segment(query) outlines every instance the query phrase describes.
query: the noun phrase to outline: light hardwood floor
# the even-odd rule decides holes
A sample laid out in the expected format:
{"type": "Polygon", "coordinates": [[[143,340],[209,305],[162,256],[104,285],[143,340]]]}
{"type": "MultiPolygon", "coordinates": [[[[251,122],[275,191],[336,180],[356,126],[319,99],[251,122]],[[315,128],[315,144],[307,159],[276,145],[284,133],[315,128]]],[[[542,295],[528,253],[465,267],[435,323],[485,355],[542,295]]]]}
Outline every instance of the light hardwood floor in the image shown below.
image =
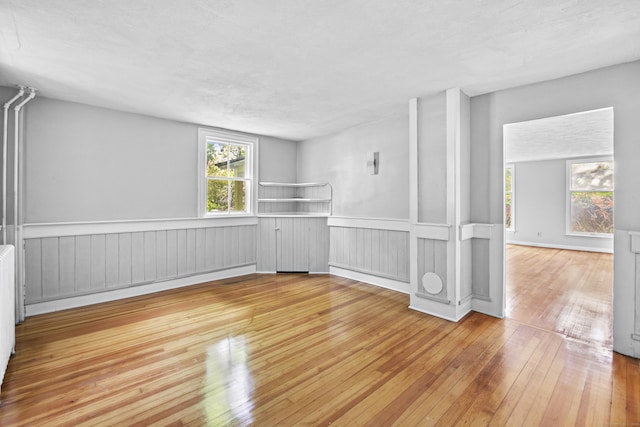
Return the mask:
{"type": "MultiPolygon", "coordinates": [[[[1,425],[255,425],[259,426],[340,425],[402,426],[453,425],[637,425],[640,421],[640,361],[611,352],[609,331],[600,342],[583,325],[571,328],[570,314],[580,312],[578,301],[564,311],[545,299],[550,291],[535,292],[532,288],[552,288],[558,274],[565,274],[561,266],[535,269],[518,285],[530,293],[509,294],[510,318],[500,320],[474,312],[456,324],[408,310],[408,296],[341,278],[322,275],[254,275],[30,318],[17,328],[17,354],[12,358],[2,391],[1,425]]],[[[587,262],[570,275],[580,288],[602,274],[597,263],[587,262]]],[[[555,265],[564,252],[554,254],[521,256],[540,257],[555,265]]]]}
{"type": "Polygon", "coordinates": [[[572,339],[612,348],[612,310],[613,254],[507,245],[507,305],[506,316],[524,323],[560,333],[572,339]]]}

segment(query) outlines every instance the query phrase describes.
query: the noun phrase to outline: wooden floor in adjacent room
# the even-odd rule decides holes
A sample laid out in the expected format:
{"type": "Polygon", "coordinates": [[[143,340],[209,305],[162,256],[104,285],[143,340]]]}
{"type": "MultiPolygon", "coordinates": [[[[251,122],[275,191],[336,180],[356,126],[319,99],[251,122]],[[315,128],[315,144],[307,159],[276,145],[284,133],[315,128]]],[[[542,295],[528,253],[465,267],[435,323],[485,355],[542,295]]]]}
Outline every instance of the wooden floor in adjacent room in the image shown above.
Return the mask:
{"type": "Polygon", "coordinates": [[[11,360],[1,394],[0,425],[56,426],[209,425],[299,426],[303,425],[372,426],[415,426],[468,424],[497,426],[636,425],[640,422],[640,361],[611,352],[610,311],[611,299],[596,303],[582,293],[595,281],[610,281],[611,256],[515,247],[508,259],[520,258],[519,267],[508,267],[510,286],[508,292],[509,318],[497,319],[474,312],[456,324],[407,309],[409,296],[338,277],[322,275],[253,275],[99,305],[32,317],[17,328],[17,353],[11,360]],[[547,264],[533,267],[534,257],[547,264]],[[598,327],[584,323],[590,315],[598,327]],[[568,282],[561,286],[558,276],[566,276],[568,282]]]}

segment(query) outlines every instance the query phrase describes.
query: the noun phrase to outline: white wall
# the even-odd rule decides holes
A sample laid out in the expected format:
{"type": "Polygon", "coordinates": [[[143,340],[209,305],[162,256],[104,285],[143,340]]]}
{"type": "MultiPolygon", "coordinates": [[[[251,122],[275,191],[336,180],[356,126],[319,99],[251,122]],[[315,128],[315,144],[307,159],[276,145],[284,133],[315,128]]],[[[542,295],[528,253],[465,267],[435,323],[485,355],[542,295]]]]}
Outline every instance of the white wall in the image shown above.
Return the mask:
{"type": "Polygon", "coordinates": [[[335,134],[300,142],[298,146],[298,180],[302,182],[328,181],[333,187],[333,216],[402,219],[408,219],[409,192],[408,185],[408,117],[404,114],[399,116],[350,128],[335,134]],[[370,175],[366,170],[367,154],[376,151],[380,152],[379,175],[370,175]]]}
{"type": "MultiPolygon", "coordinates": [[[[488,222],[502,227],[503,221],[503,124],[511,123],[614,106],[614,152],[616,183],[614,287],[614,350],[640,358],[640,293],[636,290],[640,285],[636,280],[636,258],[630,250],[630,232],[640,231],[640,175],[637,170],[640,163],[640,80],[640,60],[563,78],[474,97],[471,101],[472,132],[471,201],[472,222],[488,222]]],[[[504,259],[494,259],[489,266],[473,266],[477,268],[493,268],[504,264],[504,259]]],[[[493,282],[491,287],[503,287],[503,283],[493,282]]]]}
{"type": "MultiPolygon", "coordinates": [[[[181,218],[197,217],[197,125],[172,121],[64,101],[38,97],[28,105],[25,136],[25,184],[24,189],[25,223],[43,223],[181,218]]],[[[295,180],[296,143],[263,136],[259,143],[261,179],[295,180]]]]}
{"type": "Polygon", "coordinates": [[[613,239],[583,236],[566,235],[566,210],[567,206],[566,173],[566,159],[560,159],[552,160],[529,162],[519,162],[514,164],[515,224],[515,230],[506,232],[507,242],[554,247],[562,247],[572,249],[599,250],[611,252],[613,248],[613,239]]]}
{"type": "Polygon", "coordinates": [[[329,266],[331,273],[404,292],[408,291],[409,250],[408,241],[409,191],[409,155],[408,136],[409,132],[408,113],[404,112],[388,119],[356,126],[331,135],[300,142],[298,146],[298,181],[303,182],[329,182],[333,188],[333,218],[329,218],[330,236],[329,266]],[[379,151],[379,175],[370,175],[366,166],[369,154],[379,151]]]}
{"type": "MultiPolygon", "coordinates": [[[[49,311],[114,299],[256,271],[256,218],[197,218],[197,168],[198,125],[178,122],[41,97],[27,104],[24,119],[23,186],[26,302],[28,313],[49,311]]],[[[258,137],[259,179],[296,181],[297,143],[269,137],[258,137]]],[[[8,88],[0,88],[3,102],[16,92],[8,88]]]]}
{"type": "Polygon", "coordinates": [[[418,169],[418,222],[425,223],[447,223],[447,105],[446,92],[443,91],[434,95],[420,98],[418,106],[418,169]]]}
{"type": "Polygon", "coordinates": [[[283,140],[271,137],[263,136],[259,138],[259,180],[269,182],[297,182],[297,143],[293,141],[283,140]]]}
{"type": "Polygon", "coordinates": [[[197,212],[196,196],[197,126],[69,102],[38,97],[30,104],[26,122],[25,145],[25,223],[38,223],[195,217],[197,212]]]}

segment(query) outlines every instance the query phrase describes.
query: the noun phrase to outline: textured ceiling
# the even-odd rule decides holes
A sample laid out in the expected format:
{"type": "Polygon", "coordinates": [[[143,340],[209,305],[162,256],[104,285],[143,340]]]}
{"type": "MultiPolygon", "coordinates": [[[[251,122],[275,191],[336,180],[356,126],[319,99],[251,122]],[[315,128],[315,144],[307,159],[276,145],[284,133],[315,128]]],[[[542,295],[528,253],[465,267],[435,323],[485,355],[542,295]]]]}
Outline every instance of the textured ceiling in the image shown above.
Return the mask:
{"type": "Polygon", "coordinates": [[[609,108],[579,113],[504,125],[505,159],[507,163],[603,155],[613,155],[614,110],[609,108]]]}
{"type": "Polygon", "coordinates": [[[3,0],[0,4],[0,85],[26,84],[37,87],[44,96],[197,123],[298,140],[327,134],[353,125],[405,112],[409,99],[457,86],[473,95],[572,74],[640,58],[640,1],[634,0],[460,0],[456,1],[400,0],[217,0],[95,0],[86,2],[63,0],[3,0]]]}

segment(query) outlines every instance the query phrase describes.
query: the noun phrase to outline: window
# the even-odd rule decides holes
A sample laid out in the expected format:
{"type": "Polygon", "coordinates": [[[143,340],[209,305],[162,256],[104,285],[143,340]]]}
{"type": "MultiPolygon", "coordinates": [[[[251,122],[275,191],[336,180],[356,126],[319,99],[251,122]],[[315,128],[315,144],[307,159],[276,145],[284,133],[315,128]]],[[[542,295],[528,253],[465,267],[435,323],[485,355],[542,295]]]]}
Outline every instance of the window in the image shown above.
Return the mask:
{"type": "Polygon", "coordinates": [[[202,216],[213,215],[251,214],[251,207],[253,166],[253,151],[255,139],[245,135],[204,129],[199,129],[199,211],[202,216]]]}
{"type": "Polygon", "coordinates": [[[614,166],[610,158],[600,158],[596,159],[567,160],[568,201],[568,213],[567,230],[568,234],[582,234],[607,236],[612,234],[614,230],[613,216],[614,200],[614,166]]]}
{"type": "Polygon", "coordinates": [[[513,231],[514,229],[515,218],[514,216],[515,212],[514,205],[514,195],[513,191],[515,187],[514,176],[514,165],[505,165],[505,226],[506,230],[513,231]]]}

